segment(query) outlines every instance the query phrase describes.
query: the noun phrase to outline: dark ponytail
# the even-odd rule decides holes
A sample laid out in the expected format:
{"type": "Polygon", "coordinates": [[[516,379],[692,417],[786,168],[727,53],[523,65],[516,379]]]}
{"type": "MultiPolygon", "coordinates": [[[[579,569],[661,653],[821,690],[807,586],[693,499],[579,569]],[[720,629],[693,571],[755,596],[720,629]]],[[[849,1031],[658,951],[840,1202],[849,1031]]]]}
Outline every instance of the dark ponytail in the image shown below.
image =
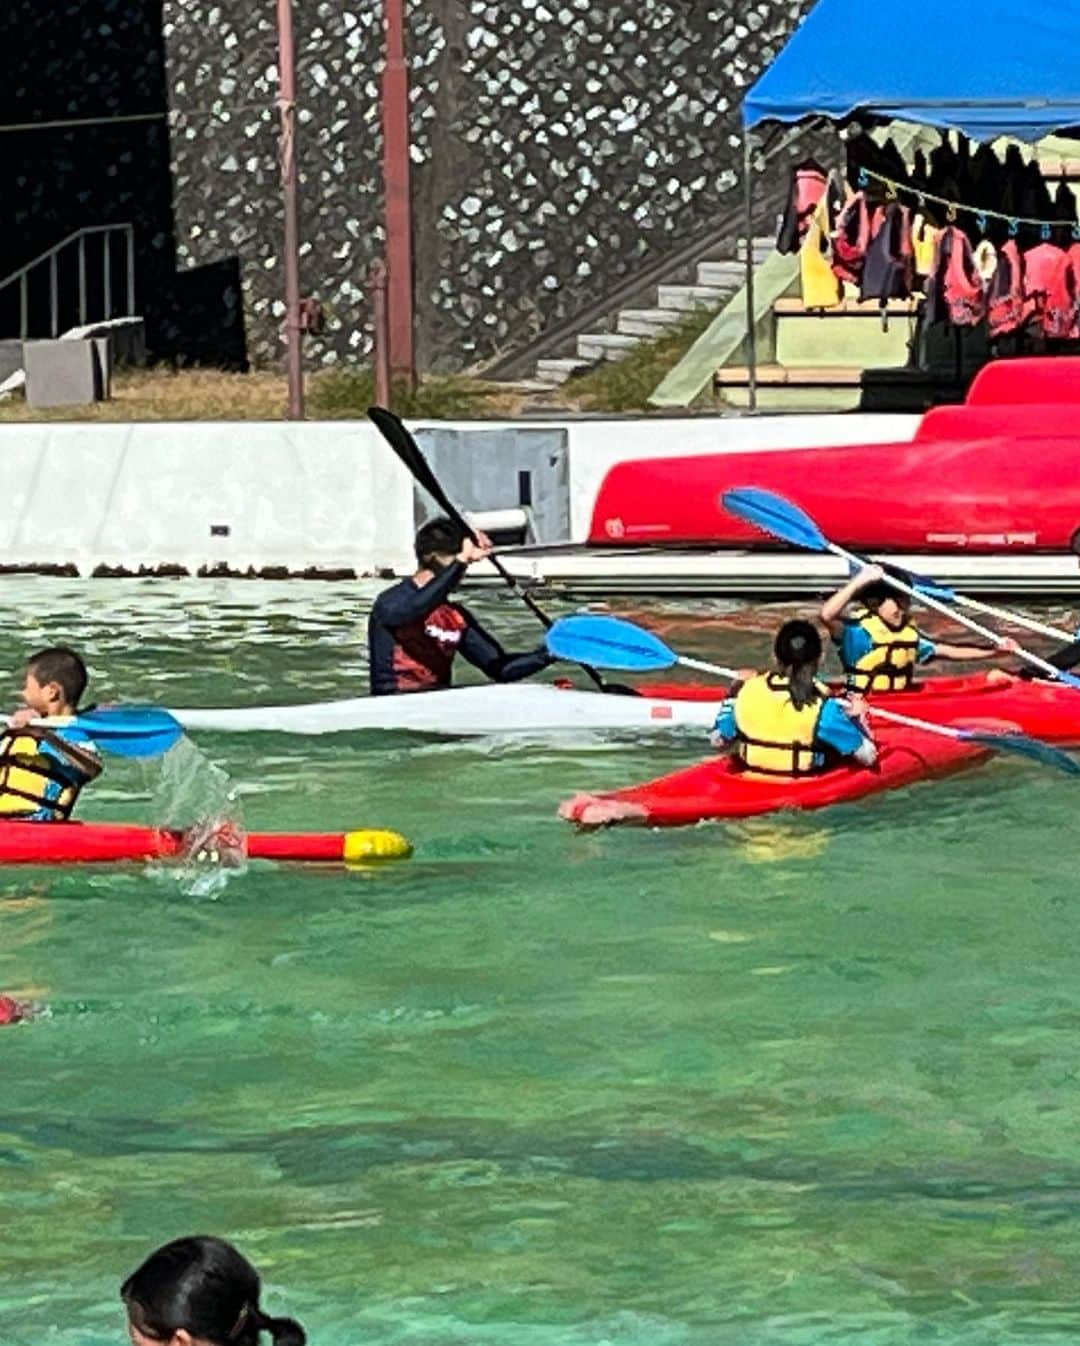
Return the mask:
{"type": "Polygon", "coordinates": [[[260,1280],[254,1268],[230,1243],[207,1235],[180,1238],[157,1249],[121,1286],[121,1296],[127,1306],[130,1322],[143,1335],[165,1342],[181,1329],[216,1346],[258,1346],[259,1333],[267,1332],[276,1346],[305,1346],[306,1336],[300,1324],[290,1318],[270,1318],[259,1308],[260,1280]]]}
{"type": "Polygon", "coordinates": [[[774,645],[774,654],[780,668],[788,676],[790,696],[795,707],[800,710],[821,700],[821,694],[816,682],[817,669],[823,652],[820,634],[812,624],[804,620],[796,619],[784,624],[778,633],[774,645]]]}

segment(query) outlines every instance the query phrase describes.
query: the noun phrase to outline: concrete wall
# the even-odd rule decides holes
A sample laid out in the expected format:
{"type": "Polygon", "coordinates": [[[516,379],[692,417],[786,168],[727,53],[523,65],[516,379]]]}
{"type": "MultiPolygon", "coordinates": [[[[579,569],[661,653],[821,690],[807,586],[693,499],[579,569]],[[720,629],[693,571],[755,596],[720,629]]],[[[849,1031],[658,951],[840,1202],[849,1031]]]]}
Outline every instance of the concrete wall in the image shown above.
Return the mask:
{"type": "MultiPolygon", "coordinates": [[[[76,574],[153,571],[175,567],[187,572],[362,573],[408,566],[415,515],[414,486],[404,469],[367,422],[325,423],[13,424],[0,427],[0,496],[6,503],[0,523],[0,569],[62,567],[76,574]]],[[[730,451],[911,438],[918,417],[854,416],[663,419],[533,423],[532,429],[567,437],[572,538],[585,537],[596,493],[605,472],[617,461],[660,454],[730,451]]],[[[529,427],[518,422],[438,423],[439,431],[459,430],[460,452],[468,452],[468,431],[483,431],[485,445],[504,430],[508,451],[529,427]]],[[[415,428],[422,444],[436,426],[419,422],[415,428]]]]}
{"type": "Polygon", "coordinates": [[[6,503],[0,527],[0,567],[66,566],[86,576],[103,567],[134,571],[178,566],[191,573],[223,566],[236,571],[277,569],[362,572],[407,561],[413,526],[412,486],[407,474],[369,425],[356,423],[276,424],[203,423],[114,425],[43,424],[7,426],[0,429],[0,494],[6,503]]]}

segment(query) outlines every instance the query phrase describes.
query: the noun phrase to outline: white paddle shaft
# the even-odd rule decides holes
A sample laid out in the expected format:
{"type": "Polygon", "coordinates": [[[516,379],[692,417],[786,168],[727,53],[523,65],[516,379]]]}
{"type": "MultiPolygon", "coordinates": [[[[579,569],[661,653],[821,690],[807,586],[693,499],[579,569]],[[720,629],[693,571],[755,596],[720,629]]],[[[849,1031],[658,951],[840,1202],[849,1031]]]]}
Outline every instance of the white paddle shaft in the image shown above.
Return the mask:
{"type": "MultiPolygon", "coordinates": [[[[883,576],[885,583],[897,590],[907,594],[923,605],[948,617],[989,641],[993,645],[999,647],[1005,643],[1005,637],[952,609],[949,605],[931,597],[885,571],[883,576]]],[[[1034,667],[1038,668],[1051,678],[1070,682],[1068,675],[1063,676],[1062,671],[1033,653],[1018,648],[1014,653],[1034,667]]],[[[844,559],[852,566],[861,567],[867,564],[864,560],[835,543],[827,543],[827,550],[844,559]]]]}

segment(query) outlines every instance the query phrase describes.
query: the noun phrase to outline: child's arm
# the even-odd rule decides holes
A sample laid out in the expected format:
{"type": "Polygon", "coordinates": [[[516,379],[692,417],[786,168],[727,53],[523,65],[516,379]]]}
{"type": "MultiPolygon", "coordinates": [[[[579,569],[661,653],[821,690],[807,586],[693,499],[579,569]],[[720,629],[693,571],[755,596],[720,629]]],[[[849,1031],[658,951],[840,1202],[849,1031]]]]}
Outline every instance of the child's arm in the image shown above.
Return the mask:
{"type": "Polygon", "coordinates": [[[825,601],[820,611],[820,618],[834,638],[839,635],[843,625],[842,616],[845,609],[863,588],[884,578],[884,572],[879,565],[870,565],[863,568],[844,586],[825,601]]]}
{"type": "Polygon", "coordinates": [[[957,645],[935,641],[933,657],[962,661],[985,661],[1004,654],[1015,653],[1019,647],[1016,641],[1008,638],[1001,645],[991,646],[957,645]]]}

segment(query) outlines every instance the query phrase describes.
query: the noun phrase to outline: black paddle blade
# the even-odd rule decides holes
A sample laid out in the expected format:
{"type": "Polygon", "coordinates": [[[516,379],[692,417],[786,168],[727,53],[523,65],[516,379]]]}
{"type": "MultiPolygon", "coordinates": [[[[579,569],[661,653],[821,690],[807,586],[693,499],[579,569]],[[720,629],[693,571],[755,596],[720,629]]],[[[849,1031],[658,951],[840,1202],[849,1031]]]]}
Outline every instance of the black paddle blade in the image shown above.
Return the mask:
{"type": "Polygon", "coordinates": [[[446,495],[426,460],[416,440],[398,416],[385,408],[372,406],[368,410],[367,415],[384,439],[410,472],[419,485],[425,489],[447,516],[467,529],[470,537],[475,540],[475,534],[446,495]]]}

